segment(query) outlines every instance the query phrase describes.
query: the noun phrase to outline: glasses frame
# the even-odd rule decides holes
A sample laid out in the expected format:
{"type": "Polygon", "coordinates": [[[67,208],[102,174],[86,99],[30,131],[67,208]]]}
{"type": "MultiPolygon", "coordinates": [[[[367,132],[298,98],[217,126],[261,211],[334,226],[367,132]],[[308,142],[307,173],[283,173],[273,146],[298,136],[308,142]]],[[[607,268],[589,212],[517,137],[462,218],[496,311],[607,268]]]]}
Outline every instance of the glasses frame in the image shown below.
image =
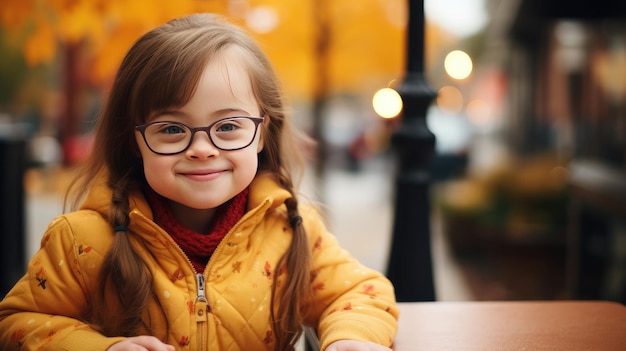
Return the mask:
{"type": "Polygon", "coordinates": [[[218,120],[205,127],[191,127],[184,123],[176,121],[156,121],[141,125],[135,126],[135,130],[140,132],[146,145],[150,150],[152,152],[159,155],[173,155],[182,153],[189,149],[194,139],[196,133],[203,130],[207,135],[213,146],[218,149],[224,151],[234,151],[246,148],[252,144],[256,137],[259,124],[263,123],[265,119],[264,117],[241,116],[232,116],[234,117],[229,117],[218,120]],[[186,147],[180,151],[176,152],[167,152],[169,153],[158,152],[153,149],[148,142],[145,134],[145,130],[152,125],[157,124],[165,124],[163,123],[175,124],[186,128],[191,131],[191,136],[186,147]],[[212,138],[210,130],[215,124],[234,119],[240,119],[242,118],[248,119],[254,122],[255,126],[254,133],[249,143],[244,146],[236,148],[222,148],[216,145],[212,138]]]}

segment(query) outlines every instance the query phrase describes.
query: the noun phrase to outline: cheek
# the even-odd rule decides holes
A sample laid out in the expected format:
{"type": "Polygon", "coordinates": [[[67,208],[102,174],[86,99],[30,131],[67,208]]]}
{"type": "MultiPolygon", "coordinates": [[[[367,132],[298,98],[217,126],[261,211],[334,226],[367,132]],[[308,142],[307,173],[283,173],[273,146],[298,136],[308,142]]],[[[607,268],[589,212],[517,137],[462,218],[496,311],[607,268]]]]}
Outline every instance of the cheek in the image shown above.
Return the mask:
{"type": "Polygon", "coordinates": [[[171,162],[169,158],[155,154],[149,150],[141,136],[137,138],[138,149],[140,154],[144,175],[150,186],[153,187],[159,183],[161,179],[165,178],[164,176],[171,168],[171,162]]]}
{"type": "Polygon", "coordinates": [[[250,150],[245,150],[249,152],[243,153],[236,158],[236,160],[232,159],[230,160],[237,163],[235,166],[237,171],[235,173],[238,182],[244,182],[246,183],[251,182],[256,175],[258,168],[258,154],[252,149],[250,150]]]}
{"type": "Polygon", "coordinates": [[[172,187],[172,177],[170,177],[173,164],[168,157],[147,157],[143,156],[143,170],[145,178],[149,186],[158,193],[162,194],[163,192],[172,187]]]}

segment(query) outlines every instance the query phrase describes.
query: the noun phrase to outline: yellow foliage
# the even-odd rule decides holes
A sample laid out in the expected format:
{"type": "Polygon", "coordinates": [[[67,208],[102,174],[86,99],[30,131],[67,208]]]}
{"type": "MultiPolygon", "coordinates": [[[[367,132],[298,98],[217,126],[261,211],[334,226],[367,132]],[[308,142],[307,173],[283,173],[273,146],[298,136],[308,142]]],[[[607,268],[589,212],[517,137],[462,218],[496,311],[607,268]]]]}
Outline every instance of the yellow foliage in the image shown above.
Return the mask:
{"type": "MultiPolygon", "coordinates": [[[[270,6],[278,13],[278,25],[271,31],[267,33],[256,33],[248,28],[264,50],[275,67],[286,91],[295,96],[311,96],[315,83],[315,75],[314,60],[316,59],[314,50],[316,39],[314,35],[315,18],[313,6],[322,5],[311,2],[271,0],[273,1],[251,1],[249,5],[253,9],[259,6],[270,6]]],[[[250,9],[237,9],[245,18],[245,11],[250,9]]],[[[245,19],[242,24],[246,24],[245,19]]]]}
{"type": "Polygon", "coordinates": [[[36,23],[36,31],[27,40],[24,46],[24,53],[25,59],[28,64],[33,65],[44,62],[48,62],[52,60],[56,53],[56,44],[57,42],[52,28],[50,24],[38,17],[36,23]]]}
{"type": "Polygon", "coordinates": [[[330,10],[333,36],[331,42],[333,55],[330,64],[330,75],[333,79],[332,87],[335,91],[367,89],[377,89],[389,82],[390,78],[402,78],[403,59],[404,53],[404,31],[403,20],[406,16],[403,4],[405,0],[353,0],[332,2],[332,6],[330,10]]]}
{"type": "Polygon", "coordinates": [[[92,79],[96,82],[104,83],[112,79],[114,74],[122,60],[126,52],[141,33],[145,31],[145,27],[135,23],[126,23],[117,26],[109,32],[106,39],[94,46],[93,51],[93,64],[92,79]]]}
{"type": "Polygon", "coordinates": [[[102,23],[101,13],[93,6],[93,2],[84,1],[76,3],[74,7],[63,6],[56,14],[58,19],[55,23],[58,29],[59,36],[64,42],[77,43],[86,38],[97,40],[105,35],[104,29],[102,23]]]}
{"type": "Polygon", "coordinates": [[[328,95],[347,91],[369,93],[388,84],[391,79],[402,79],[406,17],[406,0],[318,0],[314,1],[260,0],[237,1],[213,0],[0,0],[0,24],[9,31],[33,27],[24,45],[24,54],[29,64],[48,62],[55,58],[57,44],[78,43],[82,44],[82,58],[91,61],[90,80],[104,84],[110,80],[127,50],[138,37],[150,29],[173,18],[196,12],[213,12],[226,14],[245,26],[249,11],[262,6],[275,10],[278,20],[276,27],[268,33],[253,33],[276,67],[285,89],[290,94],[304,98],[310,97],[321,87],[328,95]],[[326,53],[317,51],[323,25],[328,29],[326,53]]]}
{"type": "Polygon", "coordinates": [[[5,28],[9,30],[17,30],[31,17],[34,12],[33,4],[31,0],[2,0],[0,3],[0,24],[5,28]]]}

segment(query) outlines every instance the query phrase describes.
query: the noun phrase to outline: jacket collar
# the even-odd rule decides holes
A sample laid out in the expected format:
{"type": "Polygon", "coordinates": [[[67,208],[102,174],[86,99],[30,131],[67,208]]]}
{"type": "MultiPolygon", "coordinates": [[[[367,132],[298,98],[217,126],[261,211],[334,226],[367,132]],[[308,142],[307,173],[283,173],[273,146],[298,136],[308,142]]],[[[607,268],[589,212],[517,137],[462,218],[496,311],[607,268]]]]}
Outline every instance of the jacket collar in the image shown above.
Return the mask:
{"type": "Polygon", "coordinates": [[[277,207],[283,204],[287,199],[291,197],[290,193],[279,185],[274,175],[268,172],[264,172],[258,174],[250,186],[250,191],[248,201],[248,211],[252,209],[256,208],[266,201],[270,200],[272,203],[271,208],[277,207]]]}

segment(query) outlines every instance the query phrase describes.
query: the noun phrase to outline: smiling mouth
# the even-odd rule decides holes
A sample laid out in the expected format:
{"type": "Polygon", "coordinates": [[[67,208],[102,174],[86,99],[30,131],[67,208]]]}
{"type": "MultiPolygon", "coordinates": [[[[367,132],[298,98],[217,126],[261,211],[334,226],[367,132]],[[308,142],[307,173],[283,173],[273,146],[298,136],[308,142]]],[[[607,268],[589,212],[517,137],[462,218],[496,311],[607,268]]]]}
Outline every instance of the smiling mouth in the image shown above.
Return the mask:
{"type": "Polygon", "coordinates": [[[203,181],[215,179],[222,175],[222,174],[226,172],[225,170],[221,170],[219,171],[215,171],[197,172],[179,173],[183,176],[190,179],[199,181],[203,181]]]}

